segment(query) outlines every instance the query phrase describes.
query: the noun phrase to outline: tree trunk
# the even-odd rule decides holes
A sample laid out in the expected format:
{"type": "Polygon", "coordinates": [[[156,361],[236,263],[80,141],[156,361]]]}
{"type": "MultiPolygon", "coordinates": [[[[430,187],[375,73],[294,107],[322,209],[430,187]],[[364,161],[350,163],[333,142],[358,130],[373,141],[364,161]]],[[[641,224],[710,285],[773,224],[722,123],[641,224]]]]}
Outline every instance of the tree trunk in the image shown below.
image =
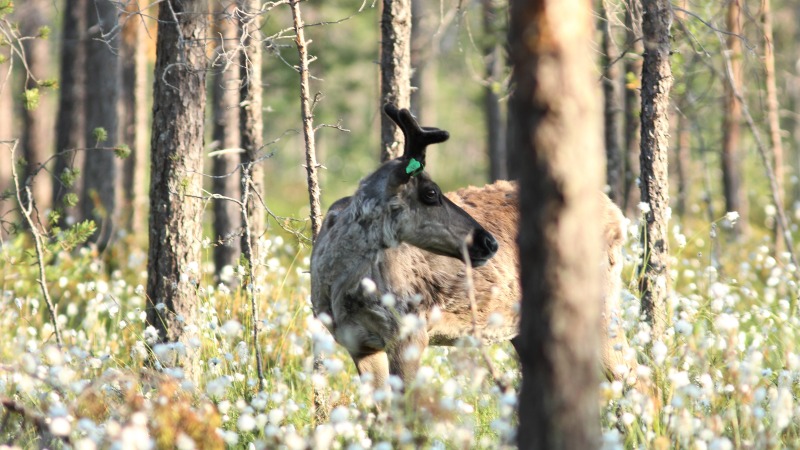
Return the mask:
{"type": "MultiPolygon", "coordinates": [[[[771,0],[763,0],[762,15],[764,39],[764,53],[765,79],[767,98],[766,105],[774,167],[774,173],[778,188],[778,196],[781,204],[775,205],[779,208],[784,208],[785,195],[784,182],[784,155],[781,137],[779,110],[779,102],[777,96],[774,49],[771,4],[771,0]]],[[[775,239],[776,249],[779,248],[781,240],[777,238],[775,239]]]]}
{"type": "Polygon", "coordinates": [[[645,257],[640,284],[642,309],[651,327],[653,339],[661,338],[668,320],[666,312],[667,287],[669,283],[668,260],[668,223],[669,195],[668,166],[669,140],[669,98],[672,81],[670,62],[670,27],[672,20],[672,9],[668,0],[643,0],[643,17],[642,26],[645,49],[642,74],[641,154],[640,158],[641,200],[649,206],[643,227],[641,239],[645,257]]]}
{"type": "Polygon", "coordinates": [[[629,216],[633,217],[638,215],[637,205],[640,199],[636,181],[639,176],[640,133],[641,97],[640,87],[642,64],[641,56],[644,50],[641,38],[641,0],[629,0],[625,18],[626,32],[626,47],[632,55],[625,59],[624,69],[625,73],[624,114],[624,142],[625,162],[623,211],[629,216]]]}
{"type": "MultiPolygon", "coordinates": [[[[27,163],[25,170],[22,176],[22,182],[28,179],[50,156],[51,132],[47,122],[47,115],[48,109],[42,105],[44,94],[40,89],[38,106],[30,109],[23,107],[23,128],[21,142],[24,157],[27,163]]],[[[50,41],[46,38],[37,37],[23,41],[25,52],[27,68],[30,73],[26,75],[24,89],[38,89],[37,82],[47,78],[50,55],[50,41]]],[[[46,0],[32,0],[21,6],[19,11],[20,29],[23,36],[37,36],[41,27],[50,25],[49,20],[51,6],[46,0]]],[[[32,189],[33,197],[36,203],[36,209],[40,214],[50,208],[52,197],[52,178],[45,172],[40,170],[39,174],[33,182],[32,189]]],[[[45,217],[35,217],[34,220],[44,221],[45,217]]]]}
{"type": "MultiPolygon", "coordinates": [[[[410,103],[410,55],[411,23],[411,5],[410,0],[382,0],[383,7],[381,19],[381,46],[380,69],[381,101],[380,111],[385,103],[392,103],[401,108],[408,108],[410,103]]],[[[380,114],[381,120],[381,162],[398,157],[402,152],[403,133],[385,114],[380,114]]]]}
{"type": "MultiPolygon", "coordinates": [[[[205,75],[207,62],[205,53],[208,4],[203,0],[168,0],[160,4],[154,79],[154,98],[151,140],[151,168],[148,272],[147,297],[153,303],[147,307],[147,322],[157,330],[161,341],[180,341],[191,352],[190,340],[197,331],[198,300],[195,294],[200,275],[198,266],[201,262],[201,200],[190,196],[201,195],[202,154],[204,146],[205,75]]],[[[195,372],[196,353],[190,353],[185,368],[192,377],[195,372]]]]}
{"type": "Polygon", "coordinates": [[[523,294],[520,330],[517,345],[522,366],[522,389],[520,394],[518,444],[521,449],[573,449],[596,448],[599,444],[597,385],[599,372],[600,308],[603,299],[600,290],[601,231],[599,224],[600,205],[596,200],[602,185],[602,145],[599,96],[593,71],[590,41],[593,29],[589,3],[578,0],[511,1],[509,41],[510,57],[513,64],[513,90],[508,113],[517,117],[509,140],[520,167],[520,206],[521,218],[519,239],[522,289],[523,294]]]}
{"type": "Polygon", "coordinates": [[[606,169],[606,182],[608,186],[608,195],[616,204],[622,206],[624,202],[623,197],[623,174],[624,170],[622,157],[621,140],[620,100],[621,98],[620,85],[622,81],[620,77],[617,58],[619,53],[614,42],[609,11],[607,2],[602,2],[600,23],[602,32],[602,43],[605,54],[603,60],[603,78],[605,133],[606,169]]]}
{"type": "Polygon", "coordinates": [[[742,15],[739,0],[730,0],[727,16],[727,26],[730,34],[727,38],[727,45],[731,60],[733,80],[725,85],[724,105],[722,162],[723,190],[725,198],[726,211],[737,211],[742,218],[734,227],[734,233],[738,235],[746,233],[747,213],[747,201],[741,187],[741,167],[740,142],[741,106],[735,97],[734,90],[730,84],[734,83],[741,90],[743,73],[741,66],[742,50],[740,36],[742,31],[741,26],[742,15]]]}
{"type": "Polygon", "coordinates": [[[502,91],[503,65],[502,55],[503,50],[496,38],[498,23],[498,9],[492,0],[482,0],[483,24],[486,44],[483,50],[485,65],[484,112],[486,124],[487,138],[487,145],[489,160],[489,174],[491,182],[508,178],[507,167],[505,133],[506,129],[503,122],[500,101],[500,95],[502,91]]]}
{"type": "Polygon", "coordinates": [[[430,55],[430,35],[433,31],[427,26],[430,15],[426,13],[424,0],[411,0],[412,18],[410,37],[410,54],[411,76],[410,81],[409,108],[419,122],[424,122],[423,118],[425,109],[426,77],[428,70],[428,62],[430,55]]]}
{"type": "MultiPolygon", "coordinates": [[[[234,18],[223,15],[232,13],[236,6],[235,2],[225,5],[218,4],[216,7],[217,17],[222,18],[216,22],[216,37],[220,38],[215,56],[213,72],[213,109],[214,125],[212,138],[218,150],[225,151],[213,158],[213,173],[217,178],[213,179],[213,193],[239,200],[241,196],[241,173],[236,169],[240,159],[238,151],[240,147],[239,100],[239,84],[240,80],[238,42],[238,23],[234,18]]],[[[222,268],[227,265],[236,266],[240,251],[242,210],[236,203],[217,199],[213,204],[214,222],[213,221],[214,235],[217,240],[213,255],[216,274],[220,274],[222,268]]]]}
{"type": "MultiPolygon", "coordinates": [[[[262,57],[259,6],[260,0],[239,0],[242,51],[241,56],[242,78],[240,90],[240,122],[241,144],[244,151],[241,156],[241,162],[247,168],[251,184],[249,190],[246,212],[250,233],[254,238],[252,247],[257,248],[255,240],[264,233],[266,224],[263,208],[260,203],[263,198],[264,171],[261,162],[256,162],[261,155],[263,145],[262,100],[262,77],[261,73],[262,57]]],[[[242,242],[242,251],[248,260],[253,261],[257,260],[258,254],[251,254],[243,235],[242,242]]]]}
{"type": "Polygon", "coordinates": [[[127,7],[120,49],[122,77],[122,92],[119,111],[120,117],[121,141],[130,147],[132,153],[122,162],[122,187],[125,215],[122,219],[125,227],[134,235],[139,235],[145,228],[145,212],[146,192],[145,185],[147,165],[147,143],[146,136],[147,114],[146,35],[141,17],[136,14],[140,9],[139,1],[131,1],[127,7]]]}
{"type": "Polygon", "coordinates": [[[118,125],[117,102],[120,88],[119,61],[116,52],[120,46],[117,31],[112,31],[117,25],[118,10],[112,0],[96,0],[89,2],[87,12],[89,19],[89,32],[87,44],[87,60],[86,143],[89,148],[86,155],[83,173],[84,184],[81,202],[83,220],[91,219],[96,222],[99,230],[96,237],[97,246],[101,249],[108,245],[117,225],[118,159],[112,151],[92,147],[115,147],[118,143],[118,125]],[[99,143],[94,130],[99,128],[105,129],[107,140],[99,143]]]}
{"type": "MultiPolygon", "coordinates": [[[[13,86],[9,70],[11,53],[8,47],[0,48],[0,55],[5,58],[5,62],[0,63],[0,118],[0,140],[11,140],[19,137],[13,118],[15,117],[14,104],[12,94],[13,86]]],[[[8,145],[0,145],[0,194],[13,186],[11,168],[12,163],[8,145]]],[[[10,213],[15,207],[14,200],[10,198],[5,200],[0,200],[0,238],[6,239],[12,229],[13,218],[10,213]]]]}
{"type": "Polygon", "coordinates": [[[691,133],[689,121],[686,115],[679,111],[678,116],[677,130],[678,138],[676,157],[675,160],[676,164],[677,186],[676,213],[683,220],[687,211],[688,188],[691,184],[689,178],[689,174],[691,170],[690,165],[691,133]]]}
{"type": "MultiPolygon", "coordinates": [[[[86,99],[86,56],[87,0],[67,0],[64,11],[63,32],[61,46],[60,95],[56,128],[56,152],[63,152],[69,149],[85,149],[85,110],[84,106],[86,99]]],[[[73,186],[66,186],[56,178],[53,182],[53,204],[55,208],[61,209],[66,217],[76,214],[75,208],[62,204],[63,196],[70,192],[80,193],[80,184],[77,179],[73,186]]],[[[69,152],[56,157],[54,175],[59,178],[66,169],[82,168],[86,156],[82,150],[69,152]]]]}

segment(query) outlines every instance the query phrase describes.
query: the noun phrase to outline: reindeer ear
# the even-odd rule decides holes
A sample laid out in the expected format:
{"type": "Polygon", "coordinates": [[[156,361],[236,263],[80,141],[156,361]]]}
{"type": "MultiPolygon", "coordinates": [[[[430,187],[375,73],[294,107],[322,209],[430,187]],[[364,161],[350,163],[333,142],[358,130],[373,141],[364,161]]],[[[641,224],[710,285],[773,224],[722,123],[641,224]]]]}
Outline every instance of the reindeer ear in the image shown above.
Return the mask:
{"type": "Polygon", "coordinates": [[[406,162],[405,170],[410,177],[420,173],[424,170],[426,151],[428,145],[444,142],[449,138],[449,132],[433,127],[421,127],[408,109],[399,109],[391,103],[387,103],[384,107],[385,114],[400,127],[404,134],[405,140],[404,153],[401,158],[406,162]]]}

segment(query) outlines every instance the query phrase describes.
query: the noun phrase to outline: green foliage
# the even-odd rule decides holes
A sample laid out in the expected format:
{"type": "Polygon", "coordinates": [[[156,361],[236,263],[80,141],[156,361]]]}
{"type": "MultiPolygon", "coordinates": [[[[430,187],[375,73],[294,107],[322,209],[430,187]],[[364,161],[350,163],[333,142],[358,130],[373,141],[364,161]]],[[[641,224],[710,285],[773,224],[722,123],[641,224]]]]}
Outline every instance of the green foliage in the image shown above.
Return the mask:
{"type": "Polygon", "coordinates": [[[44,79],[46,80],[41,80],[38,82],[38,86],[44,88],[53,89],[57,89],[59,88],[59,84],[57,79],[44,79]]]}
{"type": "Polygon", "coordinates": [[[40,95],[38,88],[34,88],[30,89],[26,89],[23,93],[22,100],[25,110],[32,111],[37,109],[39,105],[40,95]]]}
{"type": "Polygon", "coordinates": [[[98,144],[104,142],[108,139],[108,134],[104,127],[98,127],[94,129],[92,133],[93,137],[98,144]]]}
{"type": "Polygon", "coordinates": [[[64,206],[68,207],[72,207],[77,205],[78,204],[79,198],[77,194],[73,192],[69,192],[63,196],[63,200],[64,206]]]}
{"type": "Polygon", "coordinates": [[[95,223],[91,220],[88,220],[79,222],[69,227],[65,230],[58,230],[58,232],[53,246],[64,250],[69,251],[87,242],[95,233],[97,229],[95,223]]]}
{"type": "Polygon", "coordinates": [[[121,159],[125,159],[129,157],[131,154],[131,150],[129,146],[125,144],[121,144],[116,147],[115,146],[114,152],[117,157],[121,159]]]}
{"type": "Polygon", "coordinates": [[[41,26],[37,31],[37,37],[40,38],[44,39],[48,39],[51,33],[51,31],[50,27],[45,25],[46,26],[41,26]]]}
{"type": "Polygon", "coordinates": [[[14,5],[12,0],[0,0],[0,18],[2,18],[14,12],[14,5]]]}
{"type": "Polygon", "coordinates": [[[66,167],[59,176],[60,181],[64,186],[68,188],[72,187],[79,177],[81,172],[79,168],[74,168],[66,167]]]}

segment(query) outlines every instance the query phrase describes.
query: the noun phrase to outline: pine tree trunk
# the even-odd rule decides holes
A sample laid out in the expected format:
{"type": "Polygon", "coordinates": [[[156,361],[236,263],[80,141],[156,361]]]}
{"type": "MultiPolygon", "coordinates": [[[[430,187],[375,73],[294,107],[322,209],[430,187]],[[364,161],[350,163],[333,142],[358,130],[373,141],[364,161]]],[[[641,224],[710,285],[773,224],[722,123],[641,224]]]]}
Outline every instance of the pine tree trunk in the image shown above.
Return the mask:
{"type": "MultiPolygon", "coordinates": [[[[0,140],[10,140],[18,138],[17,129],[14,125],[14,103],[12,95],[12,83],[9,69],[11,53],[8,47],[0,48],[0,53],[6,62],[0,63],[0,118],[0,140]]],[[[4,192],[12,187],[11,159],[9,150],[7,145],[0,145],[0,192],[4,192]]],[[[0,200],[0,238],[7,239],[14,219],[10,213],[15,207],[14,199],[0,200]]]]}
{"type": "Polygon", "coordinates": [[[86,143],[89,148],[86,155],[83,173],[84,184],[81,202],[83,220],[91,219],[97,223],[99,232],[96,237],[97,244],[101,249],[108,245],[118,223],[117,198],[120,181],[118,175],[119,160],[112,151],[96,149],[91,147],[114,147],[119,144],[117,104],[120,87],[119,59],[115,53],[119,45],[118,33],[112,31],[117,24],[118,10],[112,0],[98,0],[89,2],[87,10],[89,21],[89,32],[87,44],[87,60],[86,143]],[[93,133],[96,128],[104,128],[108,140],[99,143],[93,133]]]}
{"type": "Polygon", "coordinates": [[[120,118],[121,141],[131,149],[130,156],[122,162],[122,188],[125,216],[122,217],[125,228],[135,235],[139,235],[145,228],[145,213],[146,191],[145,187],[147,150],[146,131],[147,118],[146,65],[146,46],[144,25],[137,13],[140,7],[138,0],[127,4],[127,11],[130,15],[125,16],[120,49],[120,59],[122,74],[122,94],[120,98],[120,118]]]}
{"type": "Polygon", "coordinates": [[[723,190],[725,198],[726,211],[737,211],[742,218],[734,227],[734,231],[737,235],[746,233],[747,213],[747,201],[741,186],[741,163],[740,144],[741,106],[735,97],[734,90],[730,84],[734,83],[741,90],[743,73],[741,66],[742,50],[740,36],[742,31],[741,26],[742,16],[740,0],[731,0],[727,12],[727,24],[728,30],[731,34],[727,37],[727,45],[730,56],[733,78],[730,83],[725,83],[724,105],[722,162],[723,190]]]}
{"type": "Polygon", "coordinates": [[[189,345],[193,333],[197,333],[198,298],[195,294],[200,275],[202,230],[199,218],[202,214],[201,200],[193,197],[201,194],[202,182],[200,175],[204,145],[205,74],[207,62],[205,53],[208,4],[203,0],[168,0],[160,4],[154,79],[154,98],[151,148],[150,213],[147,297],[152,302],[147,309],[147,320],[159,333],[160,341],[183,342],[190,353],[184,367],[191,377],[195,374],[196,353],[192,353],[193,346],[189,345]]]}
{"type": "Polygon", "coordinates": [[[621,138],[621,125],[620,114],[622,110],[620,103],[621,98],[620,85],[622,81],[620,77],[617,58],[619,53],[613,40],[610,16],[606,1],[601,4],[601,12],[600,27],[602,31],[602,42],[605,55],[603,59],[603,85],[604,99],[606,170],[606,183],[608,187],[608,195],[616,204],[620,205],[624,204],[623,195],[623,174],[624,170],[622,157],[621,138]]]}
{"type": "Polygon", "coordinates": [[[506,154],[506,129],[503,122],[500,101],[500,97],[503,74],[503,62],[502,58],[503,50],[499,43],[495,39],[498,17],[498,11],[492,0],[482,0],[482,8],[484,32],[487,43],[483,50],[485,65],[484,112],[487,136],[487,145],[489,160],[489,174],[491,182],[508,178],[506,154]]]}
{"type": "MultiPolygon", "coordinates": [[[[56,153],[71,149],[85,149],[85,110],[84,106],[86,99],[86,54],[87,0],[67,0],[64,10],[64,25],[61,46],[60,93],[56,131],[56,153]]],[[[59,178],[65,169],[83,168],[85,157],[84,151],[72,151],[56,157],[55,162],[54,175],[59,178]]],[[[74,208],[69,208],[62,204],[63,196],[70,192],[80,193],[81,182],[76,182],[71,188],[54,179],[53,200],[54,207],[63,211],[67,215],[71,216],[77,213],[74,208]]]]}
{"type": "Polygon", "coordinates": [[[683,114],[679,112],[678,116],[677,131],[678,137],[677,148],[677,152],[675,160],[676,164],[677,186],[676,213],[682,219],[684,218],[687,210],[688,188],[691,184],[689,179],[690,167],[691,132],[688,118],[683,114]]]}
{"type": "Polygon", "coordinates": [[[428,16],[425,9],[425,0],[411,0],[412,16],[412,22],[410,36],[410,58],[411,72],[409,102],[411,111],[420,123],[425,122],[423,118],[425,109],[425,101],[426,87],[425,83],[428,70],[428,60],[430,56],[429,46],[431,30],[428,26],[428,16]]]}
{"type": "Polygon", "coordinates": [[[520,168],[520,205],[521,219],[519,240],[522,290],[523,294],[520,331],[516,344],[522,366],[522,387],[519,400],[518,446],[522,449],[587,449],[599,446],[599,416],[597,396],[601,294],[598,264],[601,258],[598,196],[602,186],[602,139],[599,92],[596,87],[590,44],[593,27],[588,3],[578,0],[511,1],[509,44],[514,88],[508,112],[516,117],[510,142],[520,168]]]}
{"type": "MultiPolygon", "coordinates": [[[[214,75],[212,83],[214,128],[212,137],[218,150],[231,150],[232,152],[223,153],[213,158],[213,174],[217,177],[213,181],[213,193],[239,200],[241,196],[241,173],[237,169],[240,158],[236,150],[240,148],[239,101],[239,80],[238,25],[236,20],[223,15],[226,11],[229,15],[235,7],[234,3],[223,6],[217,5],[216,36],[220,38],[215,56],[214,66],[211,71],[214,75]]],[[[235,238],[240,235],[242,214],[240,206],[230,201],[216,200],[213,205],[214,221],[214,235],[217,240],[213,255],[216,273],[219,275],[224,266],[230,265],[235,267],[240,253],[240,239],[235,238]]]]}
{"type": "MultiPolygon", "coordinates": [[[[762,0],[762,13],[764,40],[764,51],[765,79],[767,98],[766,104],[775,175],[778,187],[778,192],[781,204],[776,206],[780,208],[784,207],[785,192],[784,185],[784,153],[781,138],[779,111],[779,103],[777,95],[775,65],[774,45],[772,21],[771,0],[762,0]]],[[[775,239],[777,245],[781,239],[775,239]]]]}
{"type": "MultiPolygon", "coordinates": [[[[401,108],[408,108],[410,104],[410,75],[411,5],[410,0],[382,0],[383,7],[381,19],[381,46],[380,69],[381,101],[380,111],[384,103],[392,103],[401,108]]],[[[381,162],[398,157],[402,152],[403,133],[385,114],[380,114],[381,120],[381,162]]]]}
{"type": "MultiPolygon", "coordinates": [[[[47,122],[47,116],[48,108],[44,106],[45,94],[40,88],[39,106],[32,109],[22,108],[23,126],[21,141],[22,154],[27,162],[22,181],[27,180],[42,164],[51,154],[51,138],[52,134],[47,122]]],[[[32,76],[26,76],[25,89],[38,89],[36,81],[48,78],[48,69],[50,58],[50,40],[38,37],[23,41],[25,52],[27,68],[32,76]]],[[[49,21],[49,14],[52,6],[45,0],[30,0],[20,7],[19,15],[21,31],[23,36],[37,36],[41,27],[47,25],[52,25],[49,21]]],[[[33,181],[32,192],[39,213],[46,211],[52,205],[52,179],[45,171],[39,171],[39,176],[33,181]]],[[[39,217],[34,219],[44,221],[45,217],[39,217]]]]}
{"type": "Polygon", "coordinates": [[[624,141],[625,163],[623,211],[630,217],[636,217],[639,213],[637,208],[640,198],[639,191],[636,180],[639,176],[640,133],[641,97],[640,86],[642,66],[642,60],[640,56],[645,51],[641,39],[641,0],[629,0],[625,18],[626,32],[626,46],[632,56],[625,59],[624,69],[625,73],[624,114],[624,141]]]}
{"type": "MultiPolygon", "coordinates": [[[[265,232],[265,217],[261,201],[264,191],[264,179],[263,162],[256,162],[263,154],[262,77],[261,73],[262,57],[259,6],[260,0],[239,0],[241,36],[242,50],[241,56],[242,78],[240,90],[240,123],[241,145],[244,151],[241,156],[241,161],[248,169],[251,182],[246,213],[251,235],[253,236],[253,247],[257,248],[255,240],[265,232]]],[[[242,242],[242,251],[249,260],[257,260],[259,255],[251,253],[244,236],[242,242]]]]}
{"type": "Polygon", "coordinates": [[[669,196],[668,165],[669,141],[669,98],[672,81],[670,61],[670,27],[672,20],[672,9],[668,0],[643,0],[643,17],[642,26],[645,48],[642,75],[641,155],[640,159],[641,177],[641,200],[650,207],[646,214],[641,239],[645,257],[640,285],[642,310],[651,326],[653,339],[661,338],[668,320],[666,312],[667,287],[669,283],[668,222],[669,196]]]}

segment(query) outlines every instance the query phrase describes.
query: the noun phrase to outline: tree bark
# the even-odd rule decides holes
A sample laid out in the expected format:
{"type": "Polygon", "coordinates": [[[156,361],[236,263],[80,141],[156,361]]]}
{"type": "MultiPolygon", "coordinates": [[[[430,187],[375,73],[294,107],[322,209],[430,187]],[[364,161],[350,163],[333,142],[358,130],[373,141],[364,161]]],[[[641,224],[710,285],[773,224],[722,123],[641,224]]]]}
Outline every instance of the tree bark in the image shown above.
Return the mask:
{"type": "Polygon", "coordinates": [[[625,163],[623,211],[629,216],[635,216],[639,214],[637,208],[640,198],[636,181],[639,177],[640,131],[641,98],[640,85],[641,80],[643,44],[641,38],[641,0],[629,0],[625,18],[626,30],[626,47],[632,56],[625,59],[624,69],[625,73],[624,114],[624,139],[625,163]]]}
{"type": "MultiPolygon", "coordinates": [[[[734,90],[730,83],[725,83],[724,105],[722,162],[723,190],[725,198],[726,211],[737,211],[742,218],[733,229],[736,235],[746,234],[747,212],[747,200],[741,186],[741,163],[740,144],[741,106],[735,97],[734,90]]],[[[727,27],[730,34],[727,38],[727,50],[730,54],[733,79],[732,81],[740,90],[743,72],[741,68],[742,49],[740,36],[742,32],[741,25],[742,14],[739,0],[730,0],[727,12],[727,27]]]]}
{"type": "Polygon", "coordinates": [[[489,177],[492,182],[508,178],[507,168],[505,127],[503,122],[500,101],[500,97],[504,67],[502,58],[503,50],[496,38],[498,15],[498,9],[492,0],[482,0],[483,25],[486,42],[483,51],[485,65],[484,112],[487,136],[487,147],[489,159],[489,177]]]}
{"type": "Polygon", "coordinates": [[[83,220],[94,220],[98,226],[95,243],[102,249],[108,245],[118,223],[117,199],[119,182],[118,177],[118,159],[113,152],[92,147],[115,147],[118,143],[118,122],[117,105],[120,80],[119,60],[116,54],[119,47],[119,39],[116,31],[112,31],[117,24],[118,11],[112,0],[97,0],[88,2],[87,9],[89,30],[87,45],[87,60],[86,143],[89,148],[86,155],[83,173],[84,184],[81,202],[83,220]],[[99,143],[93,133],[98,128],[103,128],[107,135],[107,140],[99,143]]]}
{"type": "Polygon", "coordinates": [[[521,218],[519,239],[522,289],[523,294],[520,330],[517,345],[522,366],[522,389],[520,394],[518,444],[521,449],[573,449],[596,448],[599,444],[597,385],[599,371],[600,275],[596,262],[601,260],[600,204],[596,200],[601,189],[603,168],[599,94],[593,72],[590,42],[593,27],[588,3],[580,0],[511,1],[509,41],[510,57],[513,64],[513,90],[508,113],[517,118],[509,141],[520,166],[520,206],[521,218]]]}
{"type": "MultiPolygon", "coordinates": [[[[217,15],[220,19],[216,22],[216,36],[220,38],[215,56],[213,71],[213,108],[214,126],[212,138],[218,150],[234,150],[230,152],[224,152],[214,157],[213,162],[213,192],[237,200],[241,198],[241,174],[237,169],[240,159],[238,151],[240,147],[239,100],[239,86],[240,78],[238,44],[238,22],[230,15],[236,8],[235,2],[216,5],[217,15]]],[[[213,226],[217,244],[214,248],[215,271],[219,275],[223,267],[227,265],[235,266],[240,254],[240,243],[242,212],[240,206],[233,202],[218,199],[213,205],[214,221],[213,226]]]]}
{"type": "Polygon", "coordinates": [[[137,236],[145,230],[145,214],[146,192],[145,185],[147,165],[147,141],[146,137],[147,115],[147,84],[146,37],[142,17],[136,14],[140,8],[138,0],[129,2],[127,6],[120,49],[120,58],[122,74],[122,92],[119,111],[120,117],[121,141],[130,147],[131,153],[122,163],[122,188],[125,216],[123,220],[125,228],[137,236]]]}
{"type": "MultiPolygon", "coordinates": [[[[193,197],[201,194],[202,153],[204,146],[204,126],[206,57],[205,53],[208,4],[203,0],[168,0],[160,4],[156,54],[151,152],[150,209],[147,297],[152,302],[147,309],[147,322],[157,330],[161,341],[181,341],[191,351],[190,339],[197,330],[198,301],[195,291],[200,275],[198,267],[201,261],[201,201],[193,197]]],[[[196,353],[190,353],[185,368],[190,374],[194,374],[196,353]]]]}
{"type": "MultiPolygon", "coordinates": [[[[85,133],[86,69],[86,56],[87,0],[67,0],[64,11],[63,32],[61,47],[60,94],[56,130],[56,153],[71,149],[85,149],[85,133]]],[[[77,213],[76,208],[63,205],[63,196],[71,191],[80,195],[80,179],[71,187],[66,186],[57,179],[53,182],[53,206],[63,211],[65,215],[64,219],[77,213]]],[[[59,177],[67,169],[83,168],[85,153],[81,151],[72,151],[56,157],[55,161],[54,176],[59,177]]]]}
{"type": "Polygon", "coordinates": [[[650,207],[646,214],[641,237],[644,259],[640,286],[642,309],[651,327],[653,340],[663,335],[668,319],[666,312],[667,287],[669,283],[668,260],[668,220],[669,198],[668,164],[669,142],[669,98],[672,81],[670,61],[670,27],[672,20],[672,10],[668,0],[643,0],[643,19],[642,26],[645,49],[642,74],[641,154],[640,158],[641,200],[650,207]]]}
{"type": "MultiPolygon", "coordinates": [[[[22,107],[23,129],[21,139],[21,145],[24,157],[27,164],[22,175],[24,183],[45,162],[50,155],[52,134],[47,122],[47,109],[42,105],[44,94],[40,89],[39,106],[31,109],[22,107]]],[[[27,66],[30,73],[25,75],[24,89],[38,89],[38,82],[47,77],[50,54],[50,41],[45,38],[38,37],[23,41],[27,66]]],[[[41,27],[49,24],[50,6],[46,0],[32,0],[21,6],[19,12],[20,30],[25,37],[37,36],[41,27]]],[[[44,172],[40,172],[40,176],[36,177],[31,188],[38,212],[42,213],[52,206],[52,180],[49,175],[44,172]]],[[[34,221],[44,221],[45,217],[38,217],[35,213],[34,221]]]]}
{"type": "MultiPolygon", "coordinates": [[[[410,104],[410,56],[411,24],[411,5],[410,0],[382,0],[383,6],[381,20],[381,54],[380,61],[381,111],[384,104],[392,103],[401,108],[408,108],[410,104]]],[[[389,117],[381,113],[381,162],[398,157],[402,152],[403,135],[401,130],[393,123],[389,117]]]]}
{"type": "MultiPolygon", "coordinates": [[[[767,114],[774,167],[774,172],[778,188],[778,196],[781,204],[775,205],[779,208],[784,208],[785,195],[784,182],[784,153],[781,138],[779,111],[779,103],[777,95],[775,65],[773,30],[772,21],[771,0],[763,0],[762,7],[762,13],[764,40],[764,53],[765,79],[767,98],[767,114]]],[[[780,239],[775,239],[776,245],[780,245],[780,239]]]]}
{"type": "MultiPolygon", "coordinates": [[[[13,88],[10,69],[10,60],[11,56],[10,48],[0,48],[0,54],[5,58],[5,62],[0,63],[0,117],[4,117],[0,122],[0,141],[16,139],[20,136],[15,132],[14,120],[15,114],[12,93],[13,88]]],[[[0,192],[4,192],[13,187],[11,168],[12,162],[8,145],[0,145],[0,192]]],[[[15,208],[13,197],[5,200],[0,200],[0,238],[6,239],[12,229],[13,218],[10,212],[15,208]]]]}
{"type": "Polygon", "coordinates": [[[679,111],[678,116],[677,130],[678,138],[676,157],[675,159],[676,165],[677,187],[676,212],[679,217],[684,218],[687,210],[688,188],[690,185],[689,174],[691,170],[690,166],[691,160],[690,154],[691,146],[691,133],[689,121],[687,116],[679,111]]]}
{"type": "Polygon", "coordinates": [[[601,16],[600,20],[602,33],[602,43],[604,51],[603,64],[603,79],[605,131],[606,171],[606,183],[608,187],[608,195],[617,205],[622,206],[624,202],[623,197],[623,174],[624,170],[622,157],[621,138],[621,125],[620,114],[622,109],[620,105],[621,96],[620,87],[621,80],[618,65],[618,51],[614,42],[613,37],[610,18],[613,14],[608,12],[608,4],[605,0],[601,6],[601,16]]]}
{"type": "MultiPolygon", "coordinates": [[[[263,235],[266,223],[264,213],[260,202],[263,197],[264,171],[260,162],[256,162],[262,154],[263,140],[262,89],[262,77],[261,73],[262,57],[259,6],[260,0],[239,0],[241,36],[240,40],[243,46],[241,56],[242,80],[240,86],[240,122],[241,144],[244,151],[241,156],[241,162],[247,168],[250,185],[246,211],[251,235],[257,238],[263,235]]],[[[243,237],[242,242],[242,251],[248,260],[255,261],[259,255],[252,254],[243,237]]]]}

